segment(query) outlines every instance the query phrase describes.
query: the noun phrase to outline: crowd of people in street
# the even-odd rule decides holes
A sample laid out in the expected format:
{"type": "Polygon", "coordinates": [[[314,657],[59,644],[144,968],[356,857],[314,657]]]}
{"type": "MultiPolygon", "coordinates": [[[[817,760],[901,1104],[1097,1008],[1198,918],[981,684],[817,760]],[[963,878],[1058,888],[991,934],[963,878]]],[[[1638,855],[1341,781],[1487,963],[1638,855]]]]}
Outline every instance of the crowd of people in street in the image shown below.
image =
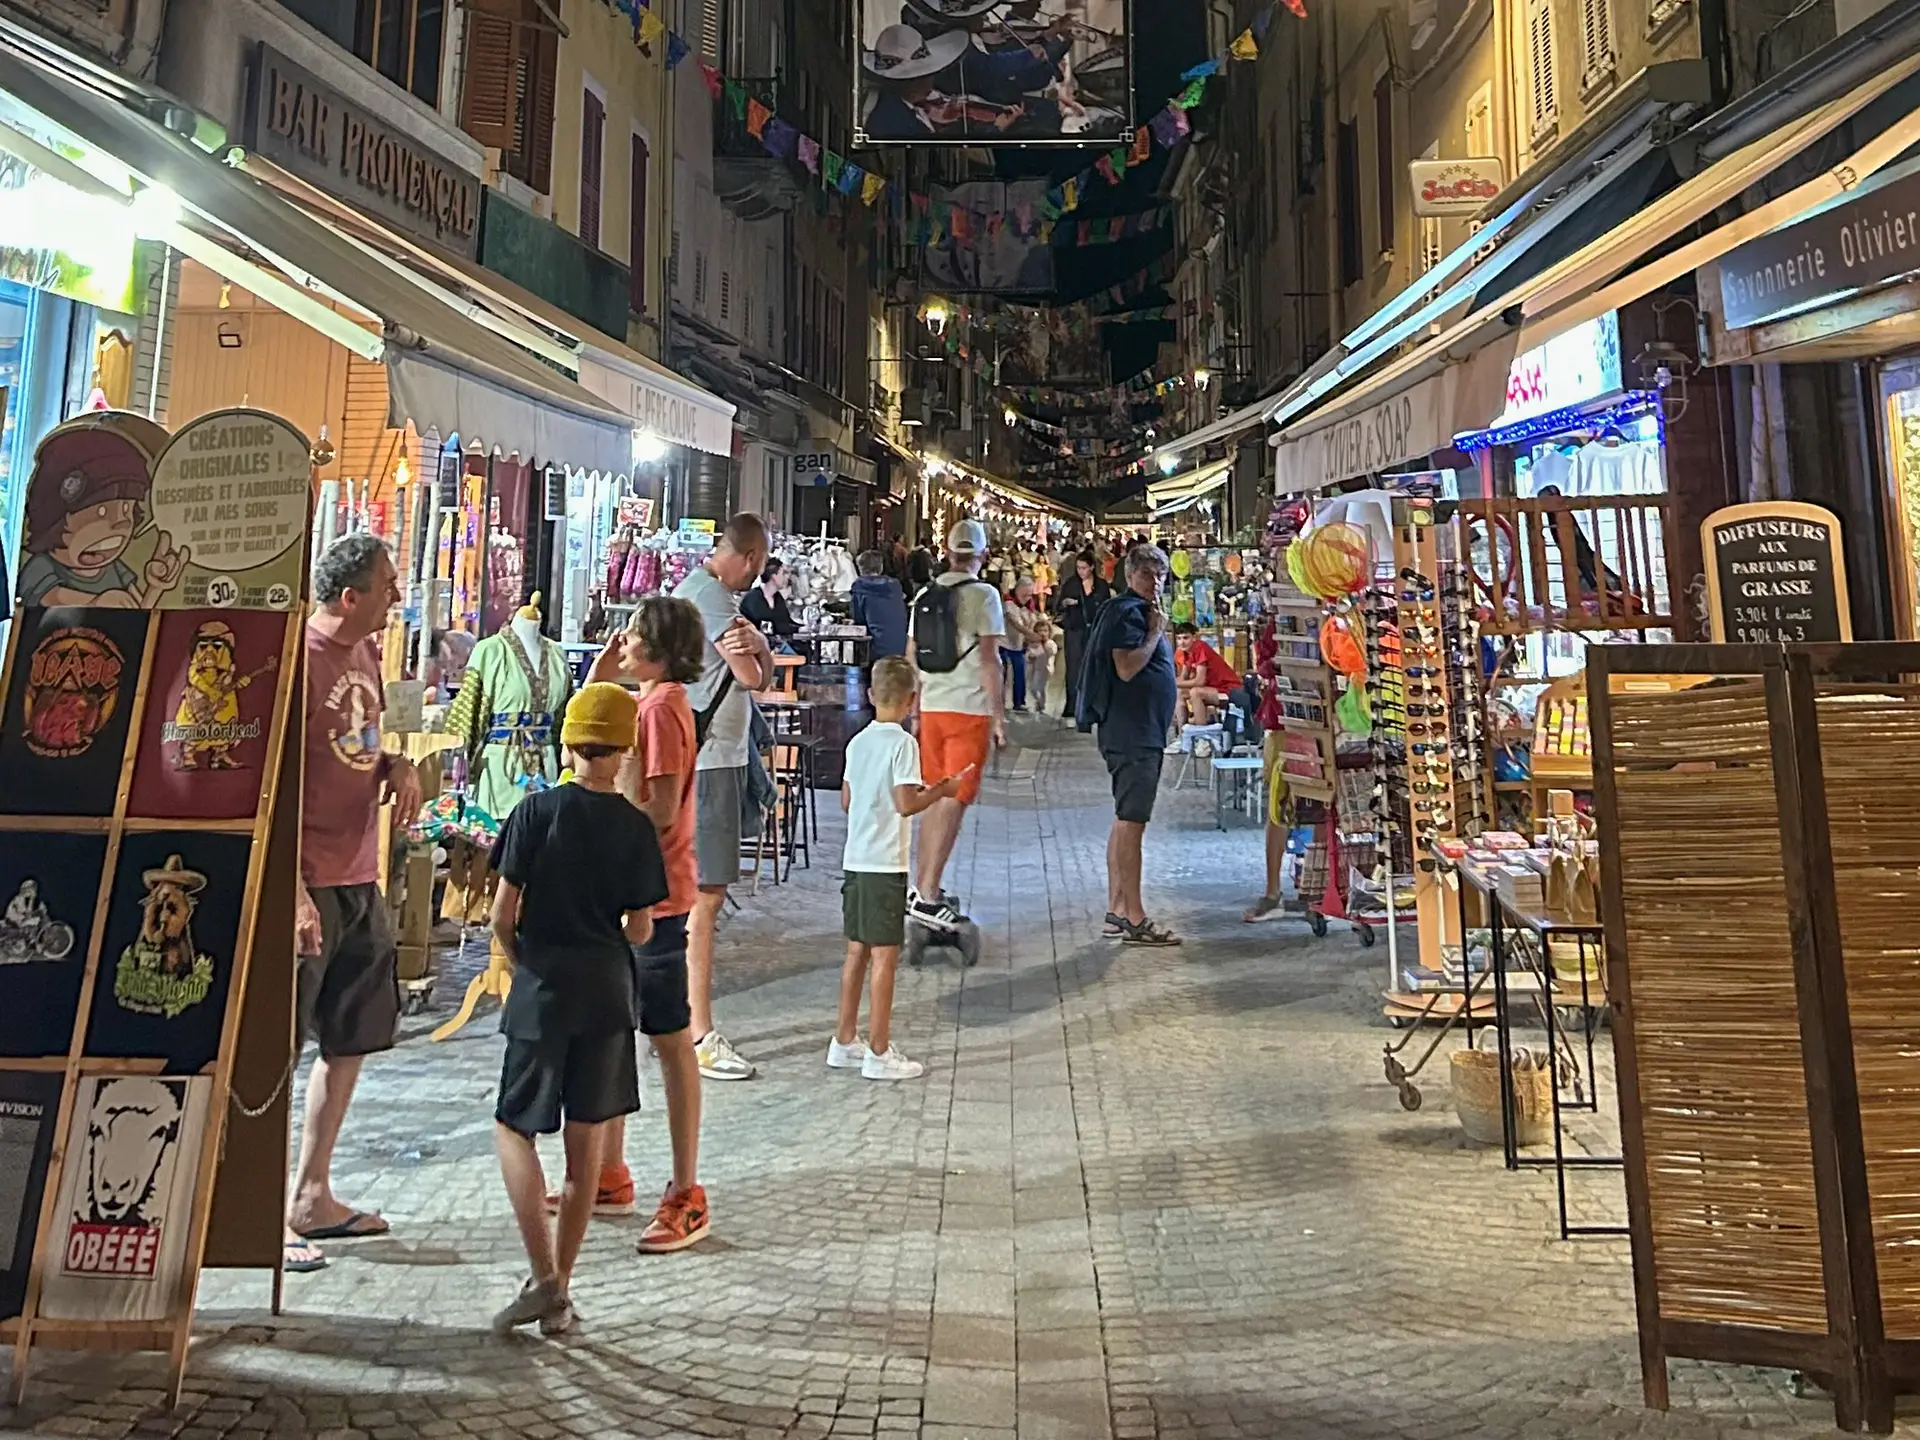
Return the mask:
{"type": "MultiPolygon", "coordinates": [[[[721,528],[711,554],[669,596],[645,599],[595,659],[560,724],[563,783],[527,795],[509,815],[493,851],[492,934],[515,974],[500,1022],[506,1043],[495,1115],[496,1150],[532,1275],[496,1323],[560,1335],[574,1324],[569,1282],[591,1217],[634,1213],[637,1185],[626,1162],[624,1118],[639,1108],[637,1041],[643,1036],[659,1062],[670,1134],[671,1174],[637,1245],[642,1254],[684,1250],[710,1233],[710,1209],[698,1175],[702,1082],[750,1081],[758,1068],[719,1031],[714,1014],[715,935],[757,806],[749,786],[754,696],[772,683],[774,644],[792,623],[763,521],[742,513],[721,528]],[[549,1188],[534,1137],[561,1134],[565,1176],[549,1188]]],[[[840,798],[845,814],[842,983],[825,1065],[888,1083],[925,1074],[891,1039],[894,977],[911,926],[938,940],[971,924],[945,871],[1013,710],[1045,713],[1054,674],[1063,675],[1068,720],[1095,735],[1113,786],[1106,935],[1142,947],[1182,943],[1144,910],[1141,854],[1176,708],[1211,704],[1211,690],[1177,669],[1160,596],[1169,576],[1166,554],[1141,541],[1119,555],[1061,552],[1062,581],[990,562],[989,536],[978,520],[961,520],[946,533],[943,554],[869,551],[859,557],[853,616],[871,632],[870,722],[849,741],[840,798]]],[[[393,1047],[400,1010],[395,947],[378,884],[382,806],[413,815],[422,793],[413,767],[377,744],[383,692],[377,639],[399,597],[393,558],[376,538],[352,534],[319,558],[307,637],[306,756],[298,926],[299,1036],[318,1045],[285,1229],[287,1270],[324,1268],[322,1243],[387,1233],[390,1222],[333,1194],[330,1165],[364,1058],[393,1047]]]]}

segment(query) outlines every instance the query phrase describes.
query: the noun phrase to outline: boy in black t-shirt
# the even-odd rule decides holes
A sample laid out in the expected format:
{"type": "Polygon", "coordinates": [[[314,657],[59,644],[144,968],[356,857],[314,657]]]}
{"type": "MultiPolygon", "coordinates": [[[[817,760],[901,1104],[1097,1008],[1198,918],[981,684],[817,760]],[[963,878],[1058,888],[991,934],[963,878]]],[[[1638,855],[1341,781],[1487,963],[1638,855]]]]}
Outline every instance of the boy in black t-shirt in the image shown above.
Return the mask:
{"type": "Polygon", "coordinates": [[[516,967],[501,1023],[508,1040],[496,1113],[496,1144],[507,1189],[534,1273],[518,1296],[494,1321],[499,1332],[538,1321],[544,1334],[557,1335],[573,1327],[569,1282],[590,1217],[608,1122],[639,1109],[632,947],[651,939],[651,907],[668,897],[668,884],[654,826],[615,786],[622,755],[637,744],[638,706],[633,696],[616,683],[585,685],[567,705],[562,734],[576,781],[528,796],[513,811],[496,842],[492,864],[500,876],[492,911],[493,933],[516,967]],[[549,1231],[544,1204],[546,1185],[533,1137],[563,1129],[567,1168],[555,1234],[549,1231]]]}

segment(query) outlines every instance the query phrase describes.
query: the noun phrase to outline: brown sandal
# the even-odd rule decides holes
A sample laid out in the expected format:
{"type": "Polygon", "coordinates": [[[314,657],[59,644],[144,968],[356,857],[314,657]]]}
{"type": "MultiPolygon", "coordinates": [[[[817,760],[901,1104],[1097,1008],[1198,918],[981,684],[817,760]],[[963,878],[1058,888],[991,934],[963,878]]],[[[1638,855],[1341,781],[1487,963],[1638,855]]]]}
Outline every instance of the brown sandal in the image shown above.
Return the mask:
{"type": "Polygon", "coordinates": [[[1181,937],[1148,919],[1136,924],[1129,924],[1123,938],[1126,944],[1163,948],[1178,946],[1183,943],[1181,937]]]}

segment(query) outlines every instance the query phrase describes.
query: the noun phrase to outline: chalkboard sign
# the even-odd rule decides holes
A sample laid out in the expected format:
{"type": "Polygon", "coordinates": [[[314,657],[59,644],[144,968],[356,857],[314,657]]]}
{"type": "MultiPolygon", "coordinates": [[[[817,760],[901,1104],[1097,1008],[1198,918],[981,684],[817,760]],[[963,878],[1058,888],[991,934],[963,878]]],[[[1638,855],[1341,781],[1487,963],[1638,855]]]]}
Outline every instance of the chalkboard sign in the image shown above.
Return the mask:
{"type": "Polygon", "coordinates": [[[1722,643],[1757,644],[1842,642],[1852,639],[1839,518],[1825,509],[1791,501],[1732,506],[1713,513],[1701,525],[1713,640],[1722,643]]]}

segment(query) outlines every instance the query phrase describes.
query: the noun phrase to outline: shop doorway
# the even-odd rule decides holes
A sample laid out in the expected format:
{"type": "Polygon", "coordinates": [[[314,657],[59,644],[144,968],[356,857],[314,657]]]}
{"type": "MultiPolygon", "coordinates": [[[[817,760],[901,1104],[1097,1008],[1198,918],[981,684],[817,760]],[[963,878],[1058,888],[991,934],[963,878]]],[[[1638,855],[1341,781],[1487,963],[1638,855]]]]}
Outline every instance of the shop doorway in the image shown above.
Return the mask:
{"type": "Polygon", "coordinates": [[[1887,468],[1887,549],[1894,562],[1889,567],[1897,639],[1920,639],[1920,525],[1920,357],[1886,363],[1880,372],[1887,468]]]}

